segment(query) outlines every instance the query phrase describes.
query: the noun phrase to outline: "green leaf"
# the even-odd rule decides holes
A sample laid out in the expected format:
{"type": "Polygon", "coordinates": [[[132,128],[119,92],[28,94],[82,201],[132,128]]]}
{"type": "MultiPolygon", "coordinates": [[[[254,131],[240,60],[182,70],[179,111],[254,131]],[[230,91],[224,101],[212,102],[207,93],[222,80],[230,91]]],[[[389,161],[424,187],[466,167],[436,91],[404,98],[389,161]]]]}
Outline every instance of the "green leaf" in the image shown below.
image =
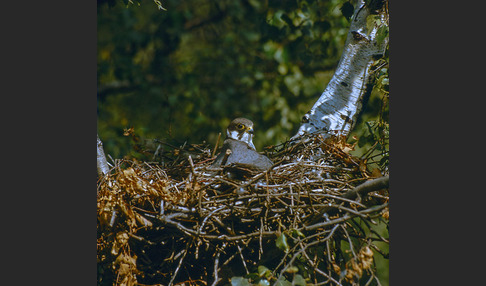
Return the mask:
{"type": "Polygon", "coordinates": [[[294,277],[292,285],[293,283],[293,285],[306,286],[306,281],[300,274],[296,274],[294,277]]]}
{"type": "Polygon", "coordinates": [[[232,277],[231,280],[231,285],[234,286],[250,286],[249,280],[243,277],[232,277]]]}
{"type": "Polygon", "coordinates": [[[266,277],[266,278],[270,277],[272,272],[266,267],[262,265],[258,266],[258,273],[259,277],[266,277]]]}
{"type": "Polygon", "coordinates": [[[305,238],[305,235],[300,231],[296,229],[293,229],[292,232],[292,236],[299,236],[305,238]]]}
{"type": "Polygon", "coordinates": [[[368,33],[375,27],[381,25],[381,20],[379,16],[380,15],[368,15],[366,19],[366,25],[368,33]]]}
{"type": "Polygon", "coordinates": [[[299,271],[298,267],[294,266],[292,266],[288,267],[285,271],[285,272],[290,273],[297,273],[299,271]]]}
{"type": "Polygon", "coordinates": [[[276,246],[280,249],[284,251],[286,253],[288,253],[290,248],[287,242],[287,239],[285,234],[283,233],[277,238],[276,242],[276,246]]]}
{"type": "Polygon", "coordinates": [[[386,39],[388,37],[389,29],[388,31],[388,26],[384,25],[382,25],[378,30],[376,36],[376,41],[378,45],[381,45],[385,38],[386,39]]]}
{"type": "Polygon", "coordinates": [[[292,283],[288,281],[284,278],[283,277],[279,279],[275,282],[275,286],[292,286],[292,283]]]}

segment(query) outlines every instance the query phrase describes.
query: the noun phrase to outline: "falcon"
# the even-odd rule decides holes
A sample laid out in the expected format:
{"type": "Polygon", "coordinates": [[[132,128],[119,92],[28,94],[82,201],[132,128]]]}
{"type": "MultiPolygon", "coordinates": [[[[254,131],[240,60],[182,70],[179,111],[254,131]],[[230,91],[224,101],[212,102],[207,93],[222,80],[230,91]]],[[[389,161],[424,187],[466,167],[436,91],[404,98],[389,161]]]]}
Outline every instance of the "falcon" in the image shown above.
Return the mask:
{"type": "Polygon", "coordinates": [[[211,166],[211,167],[215,168],[227,166],[238,166],[252,170],[259,171],[266,171],[272,167],[273,163],[269,158],[257,152],[255,147],[252,141],[254,133],[253,127],[253,123],[251,120],[244,118],[237,118],[231,121],[226,131],[226,138],[223,144],[221,151],[211,166]]]}

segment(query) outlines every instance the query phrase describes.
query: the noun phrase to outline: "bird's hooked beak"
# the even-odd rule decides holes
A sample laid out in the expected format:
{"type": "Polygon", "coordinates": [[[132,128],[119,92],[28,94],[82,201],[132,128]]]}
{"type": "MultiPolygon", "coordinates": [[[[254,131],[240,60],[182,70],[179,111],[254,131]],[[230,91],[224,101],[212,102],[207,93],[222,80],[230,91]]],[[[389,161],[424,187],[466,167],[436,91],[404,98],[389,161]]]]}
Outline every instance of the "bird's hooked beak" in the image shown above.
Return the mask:
{"type": "Polygon", "coordinates": [[[248,126],[247,128],[247,132],[252,135],[254,134],[254,131],[252,126],[248,126]]]}

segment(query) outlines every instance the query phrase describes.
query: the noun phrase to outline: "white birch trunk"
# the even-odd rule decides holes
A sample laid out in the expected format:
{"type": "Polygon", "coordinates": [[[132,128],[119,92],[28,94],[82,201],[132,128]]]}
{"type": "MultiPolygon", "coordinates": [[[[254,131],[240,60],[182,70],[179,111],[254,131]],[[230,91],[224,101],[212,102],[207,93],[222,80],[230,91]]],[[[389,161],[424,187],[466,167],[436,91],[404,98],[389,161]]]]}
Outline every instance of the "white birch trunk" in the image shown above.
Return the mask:
{"type": "Polygon", "coordinates": [[[352,18],[343,53],[335,73],[320,97],[309,112],[304,115],[301,125],[297,133],[292,139],[296,139],[307,133],[318,133],[327,137],[331,135],[341,135],[347,137],[354,126],[362,106],[362,102],[370,79],[370,67],[376,58],[381,58],[385,50],[388,40],[388,34],[384,40],[377,41],[378,30],[387,24],[388,19],[385,10],[388,1],[368,1],[372,7],[365,6],[365,1],[357,0],[352,18]],[[372,21],[371,29],[367,29],[367,17],[373,13],[373,17],[378,17],[380,21],[372,21]]]}
{"type": "Polygon", "coordinates": [[[109,168],[104,151],[102,142],[97,133],[97,170],[99,177],[104,176],[109,173],[109,168]]]}

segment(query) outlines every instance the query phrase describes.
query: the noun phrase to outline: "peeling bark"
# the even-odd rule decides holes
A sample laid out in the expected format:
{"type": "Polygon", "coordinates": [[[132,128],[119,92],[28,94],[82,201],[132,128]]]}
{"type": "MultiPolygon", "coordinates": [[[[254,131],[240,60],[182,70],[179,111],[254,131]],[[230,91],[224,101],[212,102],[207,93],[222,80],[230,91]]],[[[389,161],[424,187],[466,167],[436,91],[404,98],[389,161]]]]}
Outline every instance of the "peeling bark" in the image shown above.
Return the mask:
{"type": "Polygon", "coordinates": [[[387,0],[371,0],[367,5],[363,0],[358,0],[356,3],[345,45],[341,58],[335,73],[320,97],[311,109],[303,116],[301,125],[297,133],[292,139],[296,139],[307,133],[319,133],[327,137],[331,135],[339,135],[347,137],[354,126],[358,115],[361,110],[363,99],[367,93],[371,92],[370,69],[373,62],[383,56],[388,40],[388,34],[383,39],[383,28],[388,27],[387,0]],[[377,18],[374,22],[369,16],[377,18]]]}
{"type": "Polygon", "coordinates": [[[103,148],[103,144],[98,135],[97,133],[97,171],[99,176],[101,177],[109,173],[109,167],[106,158],[103,148]]]}

